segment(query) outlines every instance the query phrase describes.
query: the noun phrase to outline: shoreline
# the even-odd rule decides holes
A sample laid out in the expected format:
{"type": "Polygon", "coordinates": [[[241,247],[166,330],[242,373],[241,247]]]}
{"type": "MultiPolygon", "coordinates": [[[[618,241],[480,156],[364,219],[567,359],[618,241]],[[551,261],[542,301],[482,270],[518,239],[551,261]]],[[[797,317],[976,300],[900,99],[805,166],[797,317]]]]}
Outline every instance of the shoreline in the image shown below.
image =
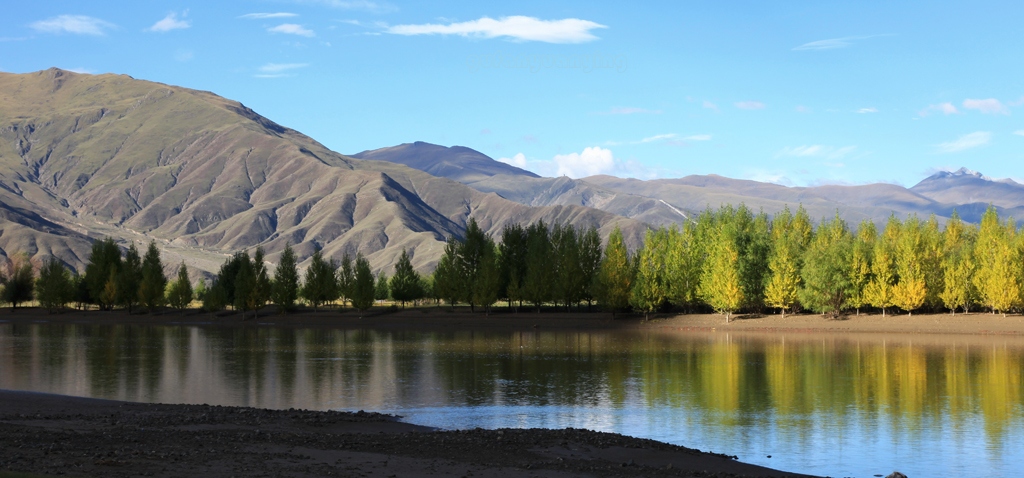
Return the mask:
{"type": "Polygon", "coordinates": [[[361,313],[353,309],[304,310],[281,316],[268,307],[255,317],[250,314],[243,321],[241,312],[226,312],[215,314],[194,310],[181,313],[169,310],[154,314],[119,311],[85,311],[69,310],[51,314],[40,308],[0,309],[0,323],[26,324],[133,325],[264,327],[365,329],[432,331],[487,330],[497,331],[560,330],[582,331],[621,330],[640,330],[674,332],[721,332],[813,334],[841,336],[855,334],[879,334],[1024,337],[1024,315],[1004,316],[991,313],[894,315],[869,314],[851,315],[838,320],[828,319],[816,314],[739,316],[728,322],[719,314],[652,314],[649,320],[634,314],[617,314],[614,319],[608,312],[543,312],[498,310],[488,315],[459,307],[454,313],[447,307],[438,308],[433,306],[394,310],[380,308],[361,313]]]}
{"type": "Polygon", "coordinates": [[[136,403],[0,389],[0,471],[97,476],[207,476],[216,478],[243,475],[304,477],[350,475],[391,477],[460,476],[488,477],[667,476],[808,477],[741,462],[726,455],[615,434],[576,429],[515,429],[443,431],[403,422],[397,417],[377,413],[263,409],[202,405],[136,403]]]}

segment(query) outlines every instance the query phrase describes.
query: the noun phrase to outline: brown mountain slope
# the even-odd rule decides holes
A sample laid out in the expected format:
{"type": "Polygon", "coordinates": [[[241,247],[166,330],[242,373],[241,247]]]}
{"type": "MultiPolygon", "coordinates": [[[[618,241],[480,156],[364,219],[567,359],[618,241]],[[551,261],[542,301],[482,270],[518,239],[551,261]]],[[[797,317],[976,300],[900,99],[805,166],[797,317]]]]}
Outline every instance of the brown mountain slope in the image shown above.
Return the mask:
{"type": "Polygon", "coordinates": [[[962,168],[954,172],[943,171],[930,176],[910,189],[916,193],[937,201],[949,203],[976,203],[991,204],[1003,208],[1017,208],[1024,207],[1024,186],[1010,179],[998,180],[993,180],[977,172],[962,168]]]}
{"type": "Polygon", "coordinates": [[[428,173],[435,176],[446,177],[464,183],[478,180],[500,174],[531,178],[540,177],[533,173],[514,166],[499,162],[473,149],[461,146],[446,147],[418,141],[413,143],[409,143],[367,151],[351,155],[352,158],[393,162],[405,165],[428,173]]]}
{"type": "Polygon", "coordinates": [[[430,269],[441,253],[445,236],[461,234],[470,214],[494,232],[509,221],[566,219],[575,224],[594,224],[606,229],[620,223],[635,242],[643,225],[586,208],[532,209],[404,166],[352,159],[333,152],[310,138],[261,117],[239,103],[209,93],[113,75],[81,75],[52,69],[23,75],[0,74],[0,200],[12,213],[0,216],[0,247],[8,254],[21,250],[38,257],[52,254],[81,269],[88,254],[88,238],[109,235],[123,241],[158,241],[171,268],[181,259],[202,270],[215,271],[226,254],[262,245],[272,261],[287,241],[293,244],[302,259],[319,247],[332,257],[362,252],[376,269],[389,269],[404,247],[410,250],[417,268],[430,269]]]}

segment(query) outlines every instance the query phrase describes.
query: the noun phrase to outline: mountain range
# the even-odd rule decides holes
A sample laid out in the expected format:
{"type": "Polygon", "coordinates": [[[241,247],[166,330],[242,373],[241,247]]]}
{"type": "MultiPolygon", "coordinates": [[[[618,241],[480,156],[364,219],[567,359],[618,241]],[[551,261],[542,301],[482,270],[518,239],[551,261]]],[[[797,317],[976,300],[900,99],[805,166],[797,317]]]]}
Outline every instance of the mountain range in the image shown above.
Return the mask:
{"type": "Polygon", "coordinates": [[[88,75],[54,69],[24,74],[0,73],[0,255],[24,252],[37,262],[51,255],[82,271],[93,240],[109,235],[123,245],[156,241],[169,271],[183,260],[198,274],[214,273],[230,253],[263,246],[271,263],[288,243],[304,261],[318,248],[331,258],[362,252],[376,270],[389,271],[403,248],[409,251],[418,270],[431,271],[449,236],[460,237],[471,216],[494,237],[509,223],[556,222],[599,229],[603,235],[620,226],[632,248],[638,246],[647,227],[678,223],[707,207],[742,203],[769,213],[802,204],[815,219],[838,213],[853,224],[863,219],[882,222],[891,214],[948,217],[955,208],[965,220],[976,221],[990,203],[1006,216],[1024,213],[1024,186],[1011,180],[994,180],[968,170],[938,173],[909,188],[888,184],[796,188],[712,175],[642,181],[608,176],[544,178],[462,146],[447,147],[417,142],[343,156],[300,133],[261,116],[243,105],[208,92],[134,79],[124,75],[88,75]]]}

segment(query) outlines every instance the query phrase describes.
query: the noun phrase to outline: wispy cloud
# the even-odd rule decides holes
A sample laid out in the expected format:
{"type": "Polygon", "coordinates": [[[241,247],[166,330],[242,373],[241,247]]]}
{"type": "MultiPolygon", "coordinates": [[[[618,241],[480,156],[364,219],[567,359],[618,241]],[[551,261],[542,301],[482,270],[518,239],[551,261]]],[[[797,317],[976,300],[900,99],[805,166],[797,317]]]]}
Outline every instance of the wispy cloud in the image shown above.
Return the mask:
{"type": "Polygon", "coordinates": [[[375,13],[390,13],[398,10],[397,7],[387,2],[364,0],[295,0],[296,3],[309,4],[317,4],[339,9],[350,10],[357,10],[375,13]]]}
{"type": "Polygon", "coordinates": [[[293,76],[290,71],[307,67],[310,64],[304,63],[268,63],[258,68],[259,73],[253,76],[260,78],[276,78],[293,76]]]}
{"type": "Polygon", "coordinates": [[[795,147],[785,147],[776,154],[774,158],[789,157],[818,157],[830,160],[836,160],[844,158],[856,150],[856,146],[850,146],[838,147],[822,145],[803,145],[795,147]]]}
{"type": "Polygon", "coordinates": [[[185,62],[189,61],[193,59],[194,55],[193,51],[189,50],[178,50],[174,56],[175,60],[181,62],[185,62]]]}
{"type": "Polygon", "coordinates": [[[190,27],[190,22],[184,19],[188,13],[187,8],[181,15],[182,19],[179,19],[177,13],[173,12],[170,13],[165,17],[157,22],[148,29],[148,31],[157,32],[166,32],[178,29],[186,29],[190,27]]]}
{"type": "Polygon", "coordinates": [[[702,108],[706,109],[710,109],[716,112],[720,112],[718,106],[714,103],[710,101],[706,100],[705,99],[702,103],[702,108]]]}
{"type": "Polygon", "coordinates": [[[934,112],[938,112],[947,115],[960,113],[956,106],[949,102],[945,102],[938,104],[930,105],[919,112],[919,116],[924,117],[929,115],[934,112]]]}
{"type": "Polygon", "coordinates": [[[936,147],[938,153],[955,153],[982,146],[990,143],[992,136],[992,132],[978,131],[961,136],[955,140],[938,144],[936,147]]]}
{"type": "Polygon", "coordinates": [[[802,105],[799,105],[794,108],[796,112],[801,113],[811,113],[812,111],[810,108],[802,105]]]}
{"type": "Polygon", "coordinates": [[[660,134],[644,138],[639,141],[639,143],[648,143],[665,140],[673,139],[677,138],[677,134],[673,133],[668,134],[660,134]]]}
{"type": "Polygon", "coordinates": [[[856,109],[856,113],[863,114],[877,113],[879,111],[877,108],[873,107],[870,107],[866,108],[861,108],[857,110],[856,109]]]}
{"type": "Polygon", "coordinates": [[[32,23],[30,27],[39,32],[56,34],[63,33],[81,34],[99,36],[105,35],[107,30],[115,28],[115,24],[96,18],[83,15],[62,15],[32,23]]]}
{"type": "Polygon", "coordinates": [[[314,37],[315,33],[311,30],[305,28],[301,25],[297,24],[286,23],[268,29],[267,31],[273,33],[277,33],[297,35],[307,37],[314,37]]]}
{"type": "Polygon", "coordinates": [[[879,35],[853,36],[829,39],[814,41],[803,44],[793,48],[792,51],[816,51],[837,49],[844,48],[851,46],[858,41],[877,37],[892,36],[892,34],[881,34],[879,35]]]}
{"type": "Polygon", "coordinates": [[[609,146],[624,145],[633,145],[659,142],[663,141],[673,145],[680,146],[684,145],[688,142],[697,141],[710,141],[713,137],[709,134],[694,134],[683,137],[675,133],[666,133],[664,134],[659,134],[643,138],[639,140],[629,141],[624,142],[620,141],[609,141],[604,144],[609,146]]]}
{"type": "Polygon", "coordinates": [[[392,26],[387,29],[387,33],[402,35],[457,35],[465,37],[483,38],[487,39],[504,37],[517,41],[536,41],[550,43],[584,43],[599,39],[590,32],[595,29],[607,28],[607,26],[590,21],[572,18],[557,20],[541,20],[535,17],[519,16],[510,16],[497,19],[486,17],[470,21],[445,24],[413,24],[392,26]]]}
{"type": "Polygon", "coordinates": [[[1017,130],[1013,132],[1014,135],[1023,136],[1024,136],[1024,130],[1017,130]]]}
{"type": "Polygon", "coordinates": [[[734,103],[736,108],[747,110],[759,110],[765,108],[765,104],[759,101],[742,101],[734,103]]]}
{"type": "Polygon", "coordinates": [[[612,115],[620,115],[643,114],[661,114],[663,110],[654,110],[642,108],[634,107],[615,107],[610,110],[606,112],[602,112],[597,114],[612,115]]]}
{"type": "Polygon", "coordinates": [[[295,13],[285,12],[275,12],[273,13],[251,13],[239,16],[239,18],[246,19],[263,19],[286,18],[295,17],[299,15],[295,13]]]}
{"type": "Polygon", "coordinates": [[[996,99],[992,98],[986,99],[965,99],[962,104],[963,108],[977,110],[985,114],[996,114],[1009,115],[1010,113],[1009,108],[996,99]]]}

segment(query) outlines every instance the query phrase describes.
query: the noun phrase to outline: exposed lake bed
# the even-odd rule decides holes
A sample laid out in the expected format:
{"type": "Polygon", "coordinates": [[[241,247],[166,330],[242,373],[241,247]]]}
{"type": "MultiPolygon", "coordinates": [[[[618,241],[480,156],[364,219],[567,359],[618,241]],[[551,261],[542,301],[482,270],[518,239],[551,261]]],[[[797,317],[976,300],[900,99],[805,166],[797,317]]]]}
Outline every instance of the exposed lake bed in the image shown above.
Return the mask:
{"type": "MultiPolygon", "coordinates": [[[[533,320],[532,314],[456,315],[446,319],[432,313],[409,311],[361,319],[331,312],[311,313],[320,324],[302,318],[269,316],[239,324],[237,317],[221,317],[222,323],[146,325],[147,315],[132,316],[130,323],[85,323],[94,313],[69,313],[0,322],[0,387],[151,403],[203,403],[276,409],[371,410],[402,415],[405,422],[445,429],[589,429],[640,437],[737,456],[739,461],[791,471],[832,476],[869,476],[899,470],[916,477],[946,474],[1008,476],[1021,465],[1022,379],[1024,339],[1009,332],[963,333],[874,333],[868,330],[810,330],[803,322],[824,322],[852,328],[860,320],[828,321],[815,316],[737,320],[726,326],[721,316],[685,316],[641,322],[580,313],[560,320],[533,320]],[[404,328],[400,322],[422,317],[427,318],[404,328]]],[[[972,314],[962,319],[1015,322],[1019,318],[972,314]]],[[[913,316],[922,323],[949,316],[913,316]]],[[[155,322],[178,320],[169,314],[156,317],[155,322]]],[[[199,314],[184,320],[208,320],[199,314]]],[[[907,317],[885,317],[895,323],[907,317]]]]}

